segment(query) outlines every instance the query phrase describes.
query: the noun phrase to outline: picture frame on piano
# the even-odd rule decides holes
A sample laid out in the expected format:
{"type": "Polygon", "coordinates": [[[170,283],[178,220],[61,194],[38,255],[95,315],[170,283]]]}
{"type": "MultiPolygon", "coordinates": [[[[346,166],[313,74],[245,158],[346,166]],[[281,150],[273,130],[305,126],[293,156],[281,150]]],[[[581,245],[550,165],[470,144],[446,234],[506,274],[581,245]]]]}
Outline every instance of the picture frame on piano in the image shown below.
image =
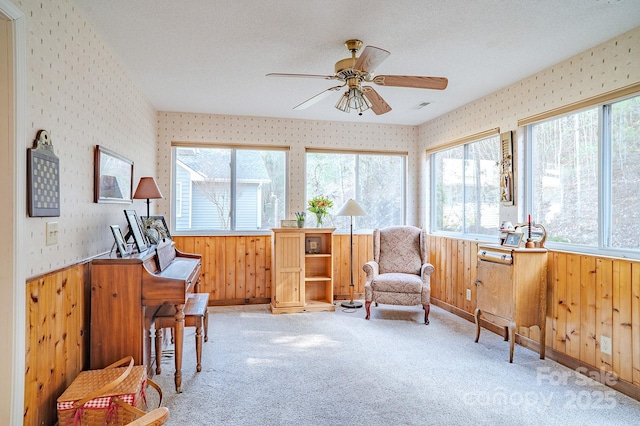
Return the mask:
{"type": "Polygon", "coordinates": [[[144,237],[143,236],[141,227],[138,218],[136,210],[129,210],[125,209],[124,211],[129,227],[129,231],[125,237],[125,242],[127,241],[130,235],[132,235],[137,249],[140,254],[148,249],[147,245],[144,237]]]}
{"type": "Polygon", "coordinates": [[[167,239],[172,240],[172,238],[164,216],[140,216],[142,226],[145,230],[148,228],[155,229],[159,235],[159,239],[163,241],[167,239]]]}
{"type": "Polygon", "coordinates": [[[114,238],[117,251],[120,257],[124,257],[129,254],[127,250],[125,242],[119,225],[110,225],[111,230],[114,238]]]}

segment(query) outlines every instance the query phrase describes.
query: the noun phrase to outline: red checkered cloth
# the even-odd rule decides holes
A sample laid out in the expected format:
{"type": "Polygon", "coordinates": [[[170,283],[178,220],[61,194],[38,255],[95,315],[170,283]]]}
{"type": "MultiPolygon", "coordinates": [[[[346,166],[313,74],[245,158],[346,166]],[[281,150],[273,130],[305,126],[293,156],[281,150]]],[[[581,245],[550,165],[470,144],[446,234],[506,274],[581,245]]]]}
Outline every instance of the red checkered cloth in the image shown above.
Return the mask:
{"type": "Polygon", "coordinates": [[[146,398],[145,391],[147,384],[146,366],[134,366],[130,367],[109,368],[81,372],[72,383],[57,400],[58,422],[60,426],[75,425],[124,425],[134,420],[146,411],[146,398]],[[112,382],[114,386],[109,389],[96,393],[96,392],[112,382]],[[91,398],[81,406],[77,406],[77,402],[91,398]],[[123,380],[116,384],[118,379],[123,380]]]}
{"type": "MultiPolygon", "coordinates": [[[[107,397],[101,397],[93,399],[87,402],[83,406],[83,408],[88,409],[104,409],[110,407],[112,403],[114,397],[109,396],[107,397]]],[[[64,411],[72,409],[75,401],[65,401],[57,403],[57,409],[60,411],[64,411]]],[[[131,405],[135,405],[134,403],[135,395],[133,394],[124,395],[118,396],[119,399],[131,405]]],[[[143,396],[144,399],[144,393],[143,396]]]]}

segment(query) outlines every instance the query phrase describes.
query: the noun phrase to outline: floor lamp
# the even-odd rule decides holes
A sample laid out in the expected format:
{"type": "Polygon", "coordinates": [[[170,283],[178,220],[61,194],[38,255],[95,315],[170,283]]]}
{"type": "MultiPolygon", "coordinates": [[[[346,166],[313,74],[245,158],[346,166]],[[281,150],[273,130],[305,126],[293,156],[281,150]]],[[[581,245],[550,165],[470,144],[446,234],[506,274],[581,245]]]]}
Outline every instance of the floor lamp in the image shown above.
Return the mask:
{"type": "Polygon", "coordinates": [[[347,308],[362,308],[362,303],[358,302],[354,302],[354,290],[353,267],[353,216],[363,216],[367,214],[358,203],[353,199],[349,199],[336,214],[338,216],[350,216],[350,282],[349,286],[350,294],[350,301],[341,302],[341,306],[347,308]]]}

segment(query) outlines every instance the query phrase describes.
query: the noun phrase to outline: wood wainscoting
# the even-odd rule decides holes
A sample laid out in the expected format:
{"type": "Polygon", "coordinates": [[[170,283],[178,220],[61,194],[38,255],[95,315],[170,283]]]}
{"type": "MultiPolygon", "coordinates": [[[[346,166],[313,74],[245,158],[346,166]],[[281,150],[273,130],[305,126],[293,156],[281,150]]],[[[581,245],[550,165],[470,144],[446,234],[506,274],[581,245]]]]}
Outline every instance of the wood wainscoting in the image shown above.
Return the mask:
{"type": "Polygon", "coordinates": [[[90,286],[89,263],[84,262],[42,276],[31,278],[26,282],[26,337],[24,424],[29,425],[51,425],[57,421],[56,400],[84,368],[88,367],[90,286]]]}
{"type": "MultiPolygon", "coordinates": [[[[89,367],[90,293],[90,259],[80,263],[36,277],[29,278],[26,283],[26,351],[24,425],[54,424],[56,420],[56,400],[82,370],[89,367]]],[[[271,235],[261,236],[189,236],[175,237],[176,246],[182,251],[202,254],[203,272],[201,291],[210,293],[210,305],[228,305],[252,303],[269,303],[271,288],[271,235]]],[[[334,299],[349,299],[349,235],[334,235],[334,299]]],[[[365,276],[361,266],[372,257],[372,235],[354,235],[354,276],[356,297],[363,297],[365,276]]]]}
{"type": "MultiPolygon", "coordinates": [[[[200,291],[210,293],[210,305],[230,305],[250,303],[269,303],[271,295],[271,235],[264,236],[177,236],[173,238],[179,251],[202,254],[203,273],[200,291]]],[[[350,267],[349,234],[334,234],[333,246],[334,284],[334,299],[349,299],[350,267]]],[[[361,266],[372,257],[372,234],[355,234],[353,240],[353,256],[354,290],[356,297],[362,298],[364,293],[365,274],[361,266]]]]}
{"type": "MultiPolygon", "coordinates": [[[[548,356],[572,367],[586,365],[594,369],[614,372],[628,387],[622,390],[639,400],[640,384],[640,262],[552,251],[548,258],[548,292],[546,345],[548,356]],[[603,355],[600,350],[600,336],[611,337],[612,355],[603,355]]],[[[53,424],[56,418],[55,401],[79,373],[88,366],[89,343],[90,271],[88,261],[41,276],[32,278],[26,282],[27,318],[24,425],[53,424]]],[[[271,235],[263,236],[189,236],[175,237],[177,247],[183,251],[203,254],[203,270],[202,291],[210,293],[211,305],[225,305],[269,302],[271,287],[271,235]]],[[[475,308],[478,242],[429,235],[429,257],[436,270],[431,279],[432,302],[472,321],[475,308]],[[466,300],[466,289],[471,289],[471,300],[466,300]]],[[[348,299],[350,277],[349,234],[334,235],[334,299],[348,299]]],[[[365,277],[361,266],[372,257],[372,238],[370,234],[356,234],[353,241],[355,298],[363,298],[365,277]]],[[[519,330],[521,343],[526,341],[528,330],[519,330]]]]}
{"type": "MultiPolygon", "coordinates": [[[[570,366],[588,366],[597,371],[611,372],[622,381],[632,386],[624,387],[623,391],[640,400],[640,262],[609,257],[550,251],[548,257],[546,343],[548,356],[570,366]],[[601,336],[611,338],[611,355],[603,354],[600,349],[601,336]]],[[[477,256],[478,242],[429,235],[430,262],[436,267],[431,282],[431,295],[434,303],[472,321],[476,303],[477,256]],[[471,301],[466,300],[466,289],[471,289],[471,301]]],[[[523,342],[527,341],[529,330],[519,330],[523,342]]]]}

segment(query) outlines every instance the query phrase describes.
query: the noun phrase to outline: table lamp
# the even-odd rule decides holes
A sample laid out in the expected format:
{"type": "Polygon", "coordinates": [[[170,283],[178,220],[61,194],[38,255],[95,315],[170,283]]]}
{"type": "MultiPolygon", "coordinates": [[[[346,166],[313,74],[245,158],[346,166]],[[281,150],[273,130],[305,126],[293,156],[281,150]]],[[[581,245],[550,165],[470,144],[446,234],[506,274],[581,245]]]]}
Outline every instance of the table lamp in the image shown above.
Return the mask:
{"type": "Polygon", "coordinates": [[[362,208],[355,199],[349,199],[336,214],[338,216],[350,216],[350,282],[349,286],[350,294],[350,301],[341,303],[341,307],[352,308],[362,308],[362,303],[358,302],[354,302],[354,290],[353,267],[353,216],[365,216],[366,212],[362,208]]]}
{"type": "Polygon", "coordinates": [[[163,198],[163,197],[153,177],[141,177],[138,185],[133,197],[133,199],[146,199],[147,207],[147,217],[151,216],[150,215],[150,199],[159,199],[163,198]]]}

